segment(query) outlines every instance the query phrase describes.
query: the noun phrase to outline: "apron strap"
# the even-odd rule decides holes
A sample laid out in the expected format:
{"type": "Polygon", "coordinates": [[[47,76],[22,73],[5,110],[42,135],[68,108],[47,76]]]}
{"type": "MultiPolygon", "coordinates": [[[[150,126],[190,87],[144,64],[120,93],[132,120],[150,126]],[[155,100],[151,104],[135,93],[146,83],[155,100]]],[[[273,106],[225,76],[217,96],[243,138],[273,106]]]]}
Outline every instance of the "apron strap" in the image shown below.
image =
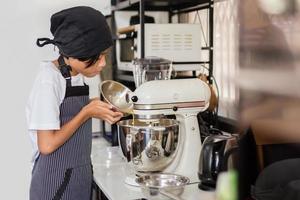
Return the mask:
{"type": "Polygon", "coordinates": [[[73,168],[68,168],[65,172],[64,179],[63,181],[56,192],[54,198],[51,200],[61,200],[63,195],[66,190],[67,186],[69,185],[72,174],[73,168]]]}
{"type": "Polygon", "coordinates": [[[62,75],[66,80],[67,87],[71,87],[71,76],[70,71],[73,69],[68,65],[66,64],[62,55],[60,55],[58,59],[59,67],[59,69],[62,75]]]}

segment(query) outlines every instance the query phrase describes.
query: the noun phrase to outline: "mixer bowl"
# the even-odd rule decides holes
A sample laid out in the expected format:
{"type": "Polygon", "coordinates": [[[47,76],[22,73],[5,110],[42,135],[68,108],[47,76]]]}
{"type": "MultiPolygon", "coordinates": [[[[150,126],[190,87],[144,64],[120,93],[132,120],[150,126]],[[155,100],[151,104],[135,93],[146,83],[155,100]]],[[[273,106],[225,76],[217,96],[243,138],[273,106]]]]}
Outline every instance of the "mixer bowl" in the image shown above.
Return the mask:
{"type": "Polygon", "coordinates": [[[157,119],[156,121],[148,122],[136,120],[134,121],[134,125],[132,125],[132,119],[131,119],[118,122],[118,127],[119,141],[123,154],[127,158],[128,162],[132,162],[135,170],[145,172],[149,172],[160,171],[167,167],[174,159],[178,148],[179,140],[179,126],[178,121],[171,119],[157,119]]]}
{"type": "Polygon", "coordinates": [[[103,81],[100,85],[101,94],[105,100],[106,101],[113,106],[118,110],[124,113],[132,113],[132,111],[133,105],[131,99],[130,101],[130,96],[133,92],[128,88],[122,84],[118,82],[110,80],[106,80],[108,81],[103,81]]]}

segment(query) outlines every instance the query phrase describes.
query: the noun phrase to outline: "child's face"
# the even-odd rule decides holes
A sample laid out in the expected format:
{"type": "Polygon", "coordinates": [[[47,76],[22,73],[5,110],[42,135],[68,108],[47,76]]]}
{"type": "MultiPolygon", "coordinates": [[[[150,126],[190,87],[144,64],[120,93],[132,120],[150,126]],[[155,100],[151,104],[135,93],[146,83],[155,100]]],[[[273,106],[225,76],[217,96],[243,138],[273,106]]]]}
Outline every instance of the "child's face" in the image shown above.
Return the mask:
{"type": "Polygon", "coordinates": [[[99,57],[99,59],[92,65],[88,67],[87,68],[88,63],[83,61],[81,61],[75,58],[69,57],[68,61],[70,62],[68,64],[71,66],[72,70],[71,74],[73,75],[77,75],[79,73],[87,77],[93,77],[97,75],[99,75],[100,71],[105,67],[106,63],[105,55],[101,54],[99,57]]]}

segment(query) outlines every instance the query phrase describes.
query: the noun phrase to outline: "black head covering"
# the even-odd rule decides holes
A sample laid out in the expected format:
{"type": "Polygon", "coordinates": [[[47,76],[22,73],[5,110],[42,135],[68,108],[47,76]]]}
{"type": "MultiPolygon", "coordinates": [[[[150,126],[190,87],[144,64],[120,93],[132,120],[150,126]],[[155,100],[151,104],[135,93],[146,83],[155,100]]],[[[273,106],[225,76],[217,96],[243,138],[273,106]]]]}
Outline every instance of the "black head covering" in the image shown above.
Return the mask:
{"type": "Polygon", "coordinates": [[[105,18],[102,13],[90,7],[83,6],[79,6],[63,10],[51,16],[51,26],[50,30],[54,38],[53,40],[46,38],[39,38],[37,41],[37,45],[41,47],[48,44],[53,44],[57,46],[62,54],[66,56],[77,58],[88,58],[98,54],[112,45],[112,36],[109,28],[105,18]]]}

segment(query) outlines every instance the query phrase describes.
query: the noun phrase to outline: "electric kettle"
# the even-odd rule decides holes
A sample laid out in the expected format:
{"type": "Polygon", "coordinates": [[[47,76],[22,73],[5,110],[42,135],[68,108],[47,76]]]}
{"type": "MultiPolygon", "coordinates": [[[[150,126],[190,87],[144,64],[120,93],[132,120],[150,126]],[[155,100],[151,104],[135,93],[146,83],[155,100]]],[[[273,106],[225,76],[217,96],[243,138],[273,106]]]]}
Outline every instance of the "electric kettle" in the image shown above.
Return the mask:
{"type": "Polygon", "coordinates": [[[206,137],[203,143],[202,148],[200,155],[199,164],[198,176],[200,180],[199,188],[203,190],[214,190],[216,185],[218,174],[222,171],[226,171],[230,167],[232,167],[233,163],[228,162],[231,154],[237,152],[238,148],[237,147],[237,136],[231,135],[211,135],[206,137]]]}

